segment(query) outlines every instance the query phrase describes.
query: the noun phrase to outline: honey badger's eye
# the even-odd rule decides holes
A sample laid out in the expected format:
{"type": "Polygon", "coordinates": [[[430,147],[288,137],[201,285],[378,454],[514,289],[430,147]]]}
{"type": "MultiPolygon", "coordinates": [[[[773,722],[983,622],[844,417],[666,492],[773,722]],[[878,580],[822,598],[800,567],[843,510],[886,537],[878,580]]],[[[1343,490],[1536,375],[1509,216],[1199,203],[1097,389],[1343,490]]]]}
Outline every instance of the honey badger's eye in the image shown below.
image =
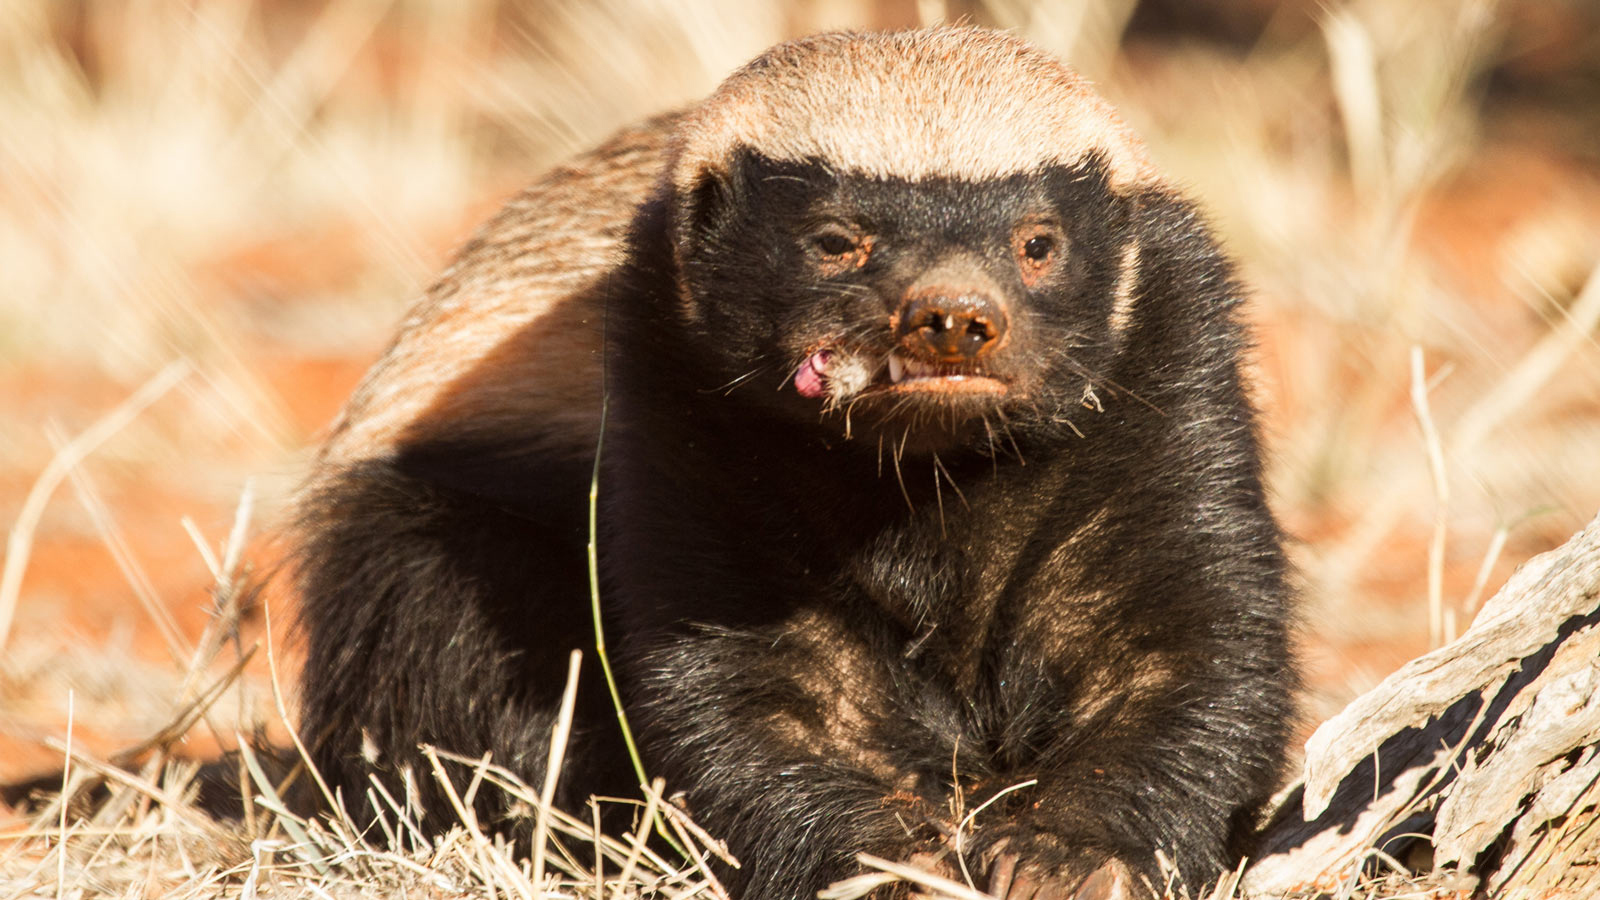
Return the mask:
{"type": "Polygon", "coordinates": [[[838,231],[826,231],[813,236],[813,243],[820,252],[827,256],[842,256],[851,252],[857,248],[857,242],[852,236],[838,231]]]}
{"type": "Polygon", "coordinates": [[[863,267],[871,253],[873,245],[873,237],[847,226],[832,224],[821,228],[811,234],[809,240],[814,263],[821,274],[826,277],[840,274],[846,271],[863,267]]]}
{"type": "Polygon", "coordinates": [[[1055,266],[1065,241],[1057,225],[1047,222],[1030,222],[1017,226],[1012,235],[1012,247],[1019,270],[1025,285],[1031,288],[1045,278],[1055,266]]]}

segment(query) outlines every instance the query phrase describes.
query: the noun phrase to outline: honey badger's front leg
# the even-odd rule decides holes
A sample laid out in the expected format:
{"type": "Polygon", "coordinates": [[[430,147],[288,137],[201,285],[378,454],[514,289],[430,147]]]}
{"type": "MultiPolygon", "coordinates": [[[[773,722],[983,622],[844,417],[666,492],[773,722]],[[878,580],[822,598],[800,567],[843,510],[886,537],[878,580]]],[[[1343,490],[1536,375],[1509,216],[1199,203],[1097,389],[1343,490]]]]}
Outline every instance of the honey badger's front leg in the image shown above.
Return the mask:
{"type": "Polygon", "coordinates": [[[727,841],[742,868],[726,874],[737,896],[753,898],[811,898],[830,883],[862,871],[856,855],[863,852],[898,861],[926,862],[940,856],[953,829],[946,790],[961,713],[935,691],[919,699],[912,674],[893,665],[894,655],[872,653],[872,644],[888,635],[865,635],[825,611],[803,610],[770,625],[746,628],[699,627],[660,640],[641,661],[639,711],[648,762],[675,789],[683,789],[696,820],[727,841]]]}
{"type": "Polygon", "coordinates": [[[1157,866],[1158,850],[1170,860],[1192,891],[1201,889],[1236,861],[1256,810],[1273,787],[1289,698],[1264,677],[1241,677],[1241,671],[1271,664],[1263,656],[1215,655],[1204,649],[1176,658],[1170,654],[1140,654],[1107,639],[1099,649],[1116,661],[1097,672],[1049,661],[1017,660],[1000,680],[1019,686],[1006,727],[1022,745],[997,752],[990,762],[1005,784],[1036,782],[998,800],[979,816],[969,845],[987,866],[989,892],[1005,898],[1074,889],[1095,871],[1108,882],[1160,884],[1164,875],[1157,866]]]}
{"type": "MultiPolygon", "coordinates": [[[[1276,786],[1290,722],[1295,680],[1289,648],[1285,567],[1259,493],[1196,466],[1154,476],[1105,477],[1097,500],[1075,506],[1062,500],[1036,511],[1031,530],[1016,527],[1026,513],[999,496],[1010,517],[995,515],[975,494],[973,544],[991,548],[977,553],[979,583],[995,585],[994,611],[977,668],[986,675],[970,693],[979,725],[962,747],[983,747],[994,782],[967,802],[972,808],[1008,785],[1036,782],[999,798],[976,817],[968,845],[988,869],[990,891],[1019,898],[1073,888],[1110,861],[1099,882],[1163,883],[1156,857],[1160,850],[1195,892],[1234,864],[1243,851],[1254,813],[1276,786]],[[1007,555],[998,534],[1011,546],[1026,548],[1007,555]]],[[[1029,477],[1049,482],[1062,474],[1036,462],[1029,477]]]]}

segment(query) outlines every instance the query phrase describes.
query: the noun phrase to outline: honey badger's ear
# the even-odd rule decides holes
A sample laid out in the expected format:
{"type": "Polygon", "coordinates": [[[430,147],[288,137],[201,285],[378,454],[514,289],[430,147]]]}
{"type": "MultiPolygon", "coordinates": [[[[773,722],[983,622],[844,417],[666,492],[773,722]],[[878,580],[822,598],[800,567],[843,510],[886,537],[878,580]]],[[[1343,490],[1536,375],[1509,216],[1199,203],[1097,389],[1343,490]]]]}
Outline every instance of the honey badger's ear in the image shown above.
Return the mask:
{"type": "Polygon", "coordinates": [[[680,254],[685,254],[708,240],[714,240],[726,230],[741,199],[747,195],[753,161],[750,152],[741,148],[712,165],[703,166],[691,176],[688,189],[681,194],[677,220],[677,237],[680,254]]]}
{"type": "Polygon", "coordinates": [[[706,169],[701,172],[682,201],[679,217],[679,239],[681,248],[686,249],[688,243],[701,241],[717,231],[726,223],[733,205],[734,187],[729,172],[713,169],[706,169]]]}
{"type": "Polygon", "coordinates": [[[687,186],[678,188],[675,207],[670,214],[670,240],[675,263],[680,273],[679,286],[681,310],[689,321],[699,321],[701,313],[690,286],[709,274],[701,270],[707,263],[707,252],[727,243],[735,217],[738,190],[736,181],[738,161],[730,158],[724,164],[703,166],[687,180],[687,186]]]}

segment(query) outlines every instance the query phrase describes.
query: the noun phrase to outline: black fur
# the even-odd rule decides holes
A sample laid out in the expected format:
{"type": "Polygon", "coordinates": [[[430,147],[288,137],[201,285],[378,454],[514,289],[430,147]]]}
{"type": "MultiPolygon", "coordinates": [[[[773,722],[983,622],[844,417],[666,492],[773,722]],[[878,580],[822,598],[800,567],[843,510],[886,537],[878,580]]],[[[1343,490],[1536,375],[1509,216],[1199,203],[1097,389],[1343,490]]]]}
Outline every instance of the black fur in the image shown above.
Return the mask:
{"type": "MultiPolygon", "coordinates": [[[[428,744],[475,757],[492,750],[494,760],[540,784],[571,649],[592,644],[585,557],[588,470],[522,457],[503,447],[433,445],[410,449],[392,461],[361,464],[339,473],[303,511],[307,539],[296,550],[306,656],[301,683],[303,731],[314,741],[316,759],[357,821],[370,821],[374,807],[391,814],[366,777],[369,771],[382,775],[392,799],[405,802],[407,766],[429,827],[446,828],[457,819],[418,744],[428,744]]],[[[609,704],[592,653],[581,675],[581,721],[561,786],[561,802],[576,807],[591,793],[629,791],[633,781],[613,734],[603,729],[609,704]]],[[[491,798],[477,804],[485,822],[494,822],[507,811],[491,798]]],[[[459,794],[471,773],[448,765],[459,794]]]]}
{"type": "MultiPolygon", "coordinates": [[[[744,863],[722,873],[742,898],[803,898],[858,869],[858,851],[899,859],[948,846],[960,815],[1025,780],[967,824],[962,844],[976,873],[1008,853],[1035,879],[1070,888],[1112,856],[1153,880],[1156,849],[1173,858],[1192,887],[1212,880],[1236,859],[1244,828],[1279,776],[1296,680],[1287,644],[1290,597],[1278,530],[1264,502],[1254,416],[1238,371],[1245,348],[1232,269],[1189,202],[1160,190],[1117,194],[1098,163],[984,183],[873,180],[742,154],[726,175],[708,180],[681,209],[665,197],[642,208],[609,298],[611,403],[601,486],[601,584],[624,693],[648,765],[744,863]],[[825,412],[789,381],[818,343],[888,354],[888,318],[917,274],[953,252],[980,260],[1010,313],[1010,340],[985,366],[1013,386],[1001,400],[866,397],[825,412]],[[1052,275],[1029,288],[1017,274],[1009,237],[1018,218],[1043,215],[1058,223],[1068,242],[1052,275]],[[878,238],[867,264],[838,275],[819,275],[806,237],[818,221],[847,221],[878,238]],[[1109,322],[1124,249],[1139,242],[1138,280],[1126,329],[1109,322]]],[[[339,475],[310,508],[300,566],[310,650],[304,687],[306,731],[320,736],[318,761],[355,808],[366,791],[363,730],[389,779],[423,741],[495,760],[538,780],[568,649],[591,646],[582,536],[588,469],[501,446],[425,446],[339,475]]],[[[582,733],[564,781],[566,802],[627,782],[598,675],[587,671],[582,733]]]]}

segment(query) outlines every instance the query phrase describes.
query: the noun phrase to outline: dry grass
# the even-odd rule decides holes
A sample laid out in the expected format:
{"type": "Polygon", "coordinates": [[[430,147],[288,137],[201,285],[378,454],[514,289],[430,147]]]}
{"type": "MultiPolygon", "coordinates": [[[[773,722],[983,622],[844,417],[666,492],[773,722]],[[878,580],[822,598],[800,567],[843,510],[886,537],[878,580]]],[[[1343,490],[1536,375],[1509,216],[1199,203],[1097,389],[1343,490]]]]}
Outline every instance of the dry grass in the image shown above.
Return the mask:
{"type": "MultiPolygon", "coordinates": [[[[72,735],[72,769],[88,774],[106,759],[111,801],[88,820],[14,820],[0,860],[0,896],[311,894],[529,895],[539,867],[463,829],[434,847],[415,842],[398,813],[381,836],[256,805],[251,822],[218,826],[190,808],[187,757],[205,757],[258,729],[286,738],[262,653],[265,623],[230,604],[237,573],[271,555],[248,551],[234,512],[241,487],[254,476],[257,521],[271,522],[308,446],[415,293],[477,219],[539,169],[627,121],[701,95],[731,68],[780,37],[821,27],[898,25],[956,10],[1016,30],[1078,62],[1126,111],[1164,164],[1205,201],[1257,292],[1258,375],[1274,454],[1273,485],[1306,581],[1314,721],[1471,618],[1478,599],[1520,561],[1558,543],[1600,508],[1600,277],[1600,164],[1563,107],[1517,106],[1486,95],[1484,74],[1531,41],[1524,23],[1565,4],[1356,0],[1318,19],[1320,7],[1287,3],[1257,40],[1234,49],[1193,42],[1118,41],[1134,10],[1132,0],[747,4],[730,0],[561,2],[290,0],[9,0],[0,6],[0,216],[0,516],[11,528],[0,600],[0,779],[67,760],[44,742],[72,735]],[[190,374],[110,435],[93,425],[176,360],[190,374]]],[[[716,895],[694,865],[654,858],[627,839],[595,845],[591,825],[552,815],[546,866],[562,894],[716,895]]],[[[485,766],[478,790],[509,789],[537,812],[539,792],[485,766]]]]}
{"type": "Polygon", "coordinates": [[[1204,196],[1256,289],[1263,394],[1276,461],[1272,483],[1298,547],[1315,628],[1312,664],[1327,688],[1314,709],[1318,719],[1415,652],[1465,626],[1482,583],[1497,585],[1516,563],[1572,534],[1600,505],[1596,400],[1600,385],[1592,272],[1600,253],[1594,159],[1509,126],[1527,113],[1484,97],[1484,74],[1500,60],[1507,23],[1491,4],[1357,3],[1279,41],[1264,40],[1241,58],[1193,50],[1134,57],[1111,85],[1168,166],[1204,196]],[[1431,455],[1412,415],[1410,360],[1413,348],[1423,349],[1428,404],[1440,446],[1431,455]],[[1435,587],[1429,588],[1430,544],[1440,532],[1448,538],[1434,554],[1435,587]],[[1427,635],[1430,592],[1438,596],[1435,635],[1427,635]]]}
{"type": "MultiPolygon", "coordinates": [[[[72,749],[69,735],[64,750],[63,797],[71,798],[103,783],[109,792],[83,817],[57,799],[36,813],[27,824],[0,836],[0,891],[6,896],[72,897],[107,896],[198,898],[222,895],[345,898],[408,896],[451,897],[588,897],[597,900],[638,897],[728,900],[705,860],[727,853],[662,796],[659,782],[648,790],[637,814],[639,827],[617,839],[601,833],[597,802],[589,822],[550,806],[547,792],[537,792],[488,760],[470,760],[430,750],[434,773],[458,801],[459,824],[432,840],[423,836],[410,800],[382,794],[391,814],[364,831],[345,817],[302,818],[287,810],[274,783],[244,744],[251,815],[239,822],[220,823],[194,807],[196,766],[153,758],[135,771],[104,763],[72,749]],[[538,821],[536,848],[531,855],[499,838],[489,839],[468,811],[476,792],[500,790],[538,821]],[[670,861],[650,846],[650,823],[659,809],[688,857],[670,861]],[[469,784],[452,785],[438,760],[447,759],[473,767],[469,784]]],[[[568,707],[554,746],[559,752],[571,714],[568,707]]]]}

